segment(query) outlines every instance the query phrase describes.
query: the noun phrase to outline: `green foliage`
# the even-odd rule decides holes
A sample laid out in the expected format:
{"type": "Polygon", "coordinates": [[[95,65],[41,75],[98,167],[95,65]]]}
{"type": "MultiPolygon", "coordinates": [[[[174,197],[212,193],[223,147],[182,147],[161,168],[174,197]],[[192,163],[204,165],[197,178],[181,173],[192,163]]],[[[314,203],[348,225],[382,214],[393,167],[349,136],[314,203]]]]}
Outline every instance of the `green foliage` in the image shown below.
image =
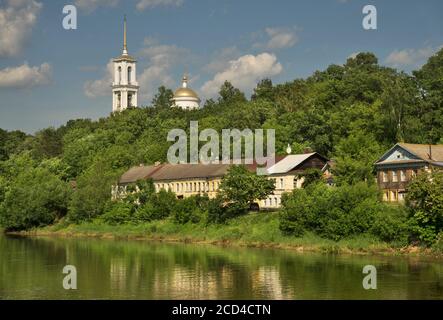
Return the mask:
{"type": "Polygon", "coordinates": [[[157,93],[154,97],[152,101],[152,106],[156,107],[157,108],[168,108],[172,105],[171,100],[175,94],[171,91],[173,90],[168,89],[164,86],[160,86],[157,93]]]}
{"type": "Polygon", "coordinates": [[[231,208],[236,208],[241,212],[247,210],[252,203],[256,200],[263,200],[274,191],[275,187],[274,183],[265,176],[260,176],[250,171],[245,166],[241,165],[239,166],[232,166],[222,180],[220,187],[221,195],[226,202],[229,203],[231,208]]]}
{"type": "Polygon", "coordinates": [[[4,180],[0,188],[0,196],[3,200],[0,206],[0,223],[6,230],[25,230],[35,227],[39,227],[51,224],[65,215],[67,212],[68,203],[71,191],[67,183],[63,182],[57,176],[46,169],[38,167],[36,168],[28,167],[15,177],[13,182],[5,188],[4,180]]]}
{"type": "MultiPolygon", "coordinates": [[[[156,194],[147,204],[146,208],[147,212],[145,212],[145,220],[151,221],[152,220],[158,220],[166,218],[170,216],[174,211],[177,201],[176,196],[173,192],[169,191],[162,190],[156,194]]],[[[141,209],[143,210],[143,206],[141,209]]]]}
{"type": "Polygon", "coordinates": [[[229,207],[225,204],[223,199],[220,195],[215,198],[210,200],[208,204],[208,213],[207,222],[210,224],[220,224],[224,223],[229,220],[228,219],[232,218],[232,210],[229,210],[229,207]]]}
{"type": "Polygon", "coordinates": [[[112,186],[116,182],[120,172],[115,172],[109,168],[109,163],[103,160],[99,160],[86,170],[76,181],[76,188],[69,206],[69,212],[68,216],[69,220],[76,222],[90,220],[103,214],[105,209],[106,204],[110,201],[112,186]]]}
{"type": "Polygon", "coordinates": [[[193,196],[188,198],[177,201],[174,211],[173,217],[175,222],[180,224],[193,223],[197,223],[201,222],[204,218],[208,209],[209,199],[207,196],[193,196]]]}
{"type": "Polygon", "coordinates": [[[104,222],[111,225],[120,225],[125,224],[129,222],[133,219],[134,207],[130,204],[123,202],[119,202],[111,205],[101,217],[104,222]]]}
{"type": "Polygon", "coordinates": [[[302,175],[302,176],[304,179],[303,183],[303,187],[305,188],[314,183],[316,183],[322,180],[322,178],[323,174],[321,170],[313,168],[306,170],[302,175]]]}
{"type": "Polygon", "coordinates": [[[395,241],[404,242],[407,234],[405,225],[406,217],[397,211],[398,209],[392,208],[379,201],[379,194],[376,186],[370,186],[362,182],[351,186],[347,185],[331,188],[322,183],[312,184],[305,189],[294,190],[291,194],[286,194],[282,200],[283,207],[280,219],[280,229],[285,233],[300,237],[307,231],[314,232],[323,237],[337,241],[344,238],[348,238],[360,234],[369,233],[385,241],[395,241]]]}
{"type": "Polygon", "coordinates": [[[374,175],[374,167],[373,165],[378,158],[384,153],[385,149],[380,146],[372,135],[361,131],[358,131],[351,134],[349,137],[342,139],[336,147],[335,155],[336,165],[333,169],[333,173],[337,184],[354,184],[364,180],[370,183],[375,182],[374,175]]]}
{"type": "Polygon", "coordinates": [[[221,87],[219,93],[220,98],[219,99],[219,103],[225,103],[223,104],[238,102],[245,102],[246,100],[244,93],[243,93],[238,89],[233,86],[229,81],[225,81],[223,85],[221,87]]]}
{"type": "MultiPolygon", "coordinates": [[[[350,59],[343,65],[331,65],[324,70],[314,72],[310,77],[274,85],[270,79],[259,81],[249,102],[241,91],[228,82],[221,86],[218,98],[207,100],[203,109],[187,111],[168,107],[172,91],[164,87],[160,88],[150,107],[133,109],[95,121],[87,119],[72,120],[60,128],[47,128],[31,136],[21,132],[0,130],[0,205],[4,207],[9,194],[18,183],[19,176],[30,168],[43,170],[53,177],[53,182],[77,186],[69,203],[69,219],[73,221],[89,220],[110,212],[109,203],[111,187],[122,172],[135,165],[166,161],[167,150],[172,143],[166,140],[167,133],[174,127],[188,131],[190,120],[199,121],[199,130],[213,128],[219,132],[225,128],[276,129],[276,152],[283,155],[289,143],[298,154],[308,147],[336,161],[334,173],[339,186],[338,191],[316,188],[316,182],[305,185],[312,193],[293,195],[286,200],[288,204],[295,203],[285,212],[288,232],[298,234],[307,229],[332,238],[339,238],[369,228],[360,216],[375,217],[370,232],[384,239],[400,239],[403,232],[401,225],[402,215],[385,207],[378,208],[373,197],[363,197],[361,201],[350,201],[340,190],[350,184],[357,186],[362,180],[371,185],[374,180],[372,162],[389,147],[401,139],[411,143],[443,143],[443,50],[439,50],[420,70],[413,72],[413,76],[379,65],[377,57],[370,53],[361,53],[350,59]],[[352,210],[341,205],[348,201],[353,204],[352,210]],[[303,202],[299,209],[294,204],[303,202]],[[301,216],[293,214],[299,210],[301,216]],[[317,197],[313,204],[313,194],[317,197]]],[[[208,201],[207,222],[221,223],[246,210],[251,201],[262,198],[271,191],[269,183],[246,172],[239,172],[239,182],[226,180],[223,198],[208,201]]],[[[428,196],[424,193],[417,193],[409,208],[415,238],[428,243],[434,242],[440,229],[438,196],[428,196]],[[421,203],[419,196],[434,204],[433,208],[421,203]]],[[[169,199],[173,204],[172,196],[162,195],[160,199],[145,188],[143,193],[136,195],[139,202],[127,200],[126,205],[134,206],[130,221],[160,219],[176,212],[165,202],[169,199]]],[[[176,222],[195,221],[194,214],[183,204],[176,222]]],[[[51,219],[42,218],[43,224],[51,219]]]]}
{"type": "Polygon", "coordinates": [[[406,201],[409,211],[411,228],[415,237],[424,243],[430,245],[435,242],[439,233],[443,231],[443,172],[437,171],[438,172],[426,173],[427,172],[422,173],[415,178],[409,186],[406,201]]]}

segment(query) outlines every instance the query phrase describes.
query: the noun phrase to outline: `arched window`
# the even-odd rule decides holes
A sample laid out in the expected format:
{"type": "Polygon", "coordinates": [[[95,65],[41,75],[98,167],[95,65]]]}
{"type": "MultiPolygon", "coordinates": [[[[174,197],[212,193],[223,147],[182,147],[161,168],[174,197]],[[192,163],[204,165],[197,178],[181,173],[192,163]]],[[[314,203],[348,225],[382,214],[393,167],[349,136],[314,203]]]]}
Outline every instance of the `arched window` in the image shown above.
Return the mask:
{"type": "Polygon", "coordinates": [[[119,65],[118,70],[118,76],[117,83],[120,84],[121,82],[121,73],[122,69],[119,65]]]}
{"type": "Polygon", "coordinates": [[[128,67],[128,84],[131,84],[132,76],[132,67],[128,67]]]}
{"type": "Polygon", "coordinates": [[[117,107],[120,108],[121,106],[121,93],[118,93],[117,96],[117,107]]]}
{"type": "Polygon", "coordinates": [[[128,98],[127,105],[128,107],[132,107],[132,93],[128,93],[128,98]]]}

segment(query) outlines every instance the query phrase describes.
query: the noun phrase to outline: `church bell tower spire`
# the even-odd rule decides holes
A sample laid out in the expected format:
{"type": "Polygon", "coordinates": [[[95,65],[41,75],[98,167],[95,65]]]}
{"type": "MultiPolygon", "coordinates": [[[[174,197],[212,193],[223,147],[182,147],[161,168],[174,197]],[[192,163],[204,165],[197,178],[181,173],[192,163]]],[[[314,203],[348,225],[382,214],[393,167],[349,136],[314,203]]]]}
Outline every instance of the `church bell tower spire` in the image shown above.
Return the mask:
{"type": "Polygon", "coordinates": [[[113,98],[113,112],[119,112],[129,108],[133,108],[138,106],[138,97],[139,85],[137,81],[136,66],[137,60],[128,54],[127,45],[127,20],[125,14],[124,21],[124,26],[123,49],[122,55],[114,59],[113,58],[114,72],[114,78],[112,86],[113,98]]]}
{"type": "Polygon", "coordinates": [[[124,19],[124,36],[123,40],[124,38],[123,45],[123,55],[128,55],[127,44],[127,19],[125,14],[124,19]]]}

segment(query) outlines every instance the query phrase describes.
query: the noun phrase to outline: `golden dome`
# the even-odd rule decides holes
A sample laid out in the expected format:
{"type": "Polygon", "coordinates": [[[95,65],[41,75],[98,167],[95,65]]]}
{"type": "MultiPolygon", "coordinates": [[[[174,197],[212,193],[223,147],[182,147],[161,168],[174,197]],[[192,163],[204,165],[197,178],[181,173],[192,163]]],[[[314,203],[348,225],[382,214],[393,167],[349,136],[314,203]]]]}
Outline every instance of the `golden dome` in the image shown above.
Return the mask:
{"type": "Polygon", "coordinates": [[[174,98],[194,98],[199,99],[199,98],[196,92],[189,88],[188,87],[188,79],[186,75],[184,75],[182,81],[182,87],[176,90],[174,94],[174,98]]]}
{"type": "Polygon", "coordinates": [[[195,91],[191,90],[193,89],[185,88],[180,88],[174,92],[174,98],[188,97],[197,98],[198,98],[198,96],[195,91]]]}

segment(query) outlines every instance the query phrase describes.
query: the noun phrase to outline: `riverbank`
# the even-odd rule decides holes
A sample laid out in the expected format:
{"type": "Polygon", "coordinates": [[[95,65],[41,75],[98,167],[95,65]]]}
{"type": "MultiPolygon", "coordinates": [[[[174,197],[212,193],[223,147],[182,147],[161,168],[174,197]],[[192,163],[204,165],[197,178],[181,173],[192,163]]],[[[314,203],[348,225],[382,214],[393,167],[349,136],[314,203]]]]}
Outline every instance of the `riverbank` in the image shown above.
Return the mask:
{"type": "Polygon", "coordinates": [[[193,224],[179,225],[170,220],[155,221],[142,224],[132,224],[112,226],[98,221],[76,225],[68,225],[62,222],[55,225],[24,232],[10,233],[15,235],[43,237],[90,237],[108,239],[122,239],[209,244],[229,246],[288,249],[302,252],[313,252],[351,254],[375,254],[398,255],[410,254],[417,255],[440,255],[440,253],[427,249],[415,247],[401,247],[381,241],[365,235],[349,239],[345,239],[337,242],[322,238],[312,233],[308,233],[299,238],[283,235],[279,229],[279,222],[277,213],[269,213],[263,214],[251,213],[251,214],[234,219],[225,225],[211,225],[193,224]]]}

